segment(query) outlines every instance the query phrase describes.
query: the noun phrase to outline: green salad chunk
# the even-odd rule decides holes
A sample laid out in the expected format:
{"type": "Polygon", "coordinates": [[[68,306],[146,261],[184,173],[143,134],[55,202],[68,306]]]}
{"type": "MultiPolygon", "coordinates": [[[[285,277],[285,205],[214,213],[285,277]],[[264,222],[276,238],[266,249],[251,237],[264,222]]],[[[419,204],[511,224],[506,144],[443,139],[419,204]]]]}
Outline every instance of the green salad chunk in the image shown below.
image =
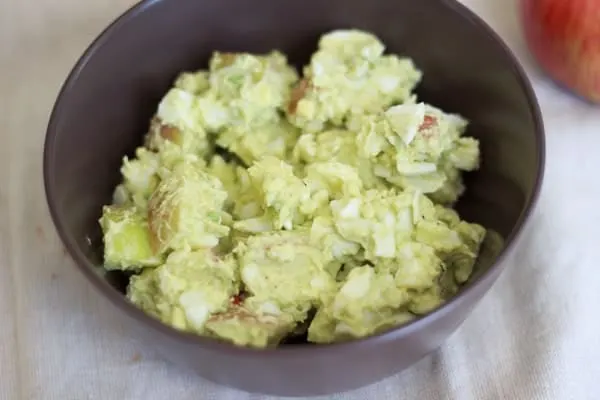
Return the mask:
{"type": "Polygon", "coordinates": [[[225,223],[228,217],[223,208],[228,195],[219,180],[205,171],[202,165],[193,160],[186,160],[175,166],[171,174],[159,184],[149,201],[148,212],[149,224],[154,247],[158,251],[209,248],[217,246],[220,238],[228,235],[230,229],[225,223]]]}
{"type": "Polygon", "coordinates": [[[134,206],[105,206],[100,221],[104,237],[104,260],[106,269],[119,269],[126,270],[159,265],[162,261],[160,257],[154,252],[151,242],[151,234],[149,228],[148,222],[143,213],[139,212],[134,206]]]}
{"type": "Polygon", "coordinates": [[[178,251],[171,253],[164,264],[152,269],[146,269],[139,275],[132,277],[126,294],[130,301],[158,319],[180,330],[197,333],[204,333],[207,320],[214,314],[227,310],[232,298],[239,290],[239,285],[237,265],[231,256],[220,258],[209,250],[198,250],[194,251],[178,251]]]}

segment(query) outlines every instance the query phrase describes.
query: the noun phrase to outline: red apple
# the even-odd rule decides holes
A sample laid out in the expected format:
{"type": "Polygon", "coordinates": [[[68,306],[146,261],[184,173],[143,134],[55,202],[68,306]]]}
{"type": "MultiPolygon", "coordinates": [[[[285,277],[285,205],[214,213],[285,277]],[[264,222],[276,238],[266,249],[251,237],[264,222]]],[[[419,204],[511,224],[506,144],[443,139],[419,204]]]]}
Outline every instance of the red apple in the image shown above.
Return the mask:
{"type": "Polygon", "coordinates": [[[577,94],[594,103],[600,103],[600,0],[521,0],[522,18],[526,39],[531,52],[548,75],[577,94]]]}

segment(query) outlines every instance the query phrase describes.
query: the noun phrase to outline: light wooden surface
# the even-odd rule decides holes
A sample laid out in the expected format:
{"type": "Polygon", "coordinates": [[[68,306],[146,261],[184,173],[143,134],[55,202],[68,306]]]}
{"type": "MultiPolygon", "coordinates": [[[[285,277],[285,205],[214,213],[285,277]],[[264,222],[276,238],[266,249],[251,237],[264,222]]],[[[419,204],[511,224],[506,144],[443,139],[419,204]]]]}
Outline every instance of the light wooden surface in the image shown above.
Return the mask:
{"type": "MultiPolygon", "coordinates": [[[[66,74],[84,48],[106,24],[134,2],[125,0],[81,1],[75,0],[0,0],[0,236],[0,400],[171,399],[260,399],[208,383],[181,368],[166,364],[150,348],[141,348],[113,318],[114,309],[97,295],[74,268],[58,240],[47,212],[42,184],[41,156],[46,124],[53,101],[66,74]]],[[[600,355],[600,271],[597,254],[600,222],[600,112],[562,93],[546,82],[532,66],[519,33],[513,0],[464,0],[499,32],[521,58],[532,77],[543,108],[548,129],[548,163],[546,183],[537,213],[511,261],[512,265],[487,298],[442,349],[403,374],[362,390],[333,397],[337,399],[460,399],[536,399],[599,399],[600,355]]]]}

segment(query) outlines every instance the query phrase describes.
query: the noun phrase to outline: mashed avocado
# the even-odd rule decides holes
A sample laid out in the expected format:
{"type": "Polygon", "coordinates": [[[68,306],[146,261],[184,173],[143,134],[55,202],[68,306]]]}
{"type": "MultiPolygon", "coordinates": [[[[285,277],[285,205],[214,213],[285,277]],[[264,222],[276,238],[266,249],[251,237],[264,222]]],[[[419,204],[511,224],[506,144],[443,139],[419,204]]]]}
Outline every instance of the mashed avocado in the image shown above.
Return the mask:
{"type": "Polygon", "coordinates": [[[174,328],[243,346],[261,348],[276,346],[290,336],[304,335],[311,343],[330,343],[365,337],[401,325],[440,306],[471,278],[484,240],[502,246],[498,236],[477,224],[466,222],[451,207],[464,192],[463,173],[480,168],[479,141],[466,135],[469,121],[419,100],[413,91],[423,77],[410,58],[385,53],[385,45],[371,33],[355,30],[336,30],[323,35],[301,76],[279,51],[262,54],[214,52],[206,69],[182,72],[157,106],[144,141],[132,157],[124,157],[120,171],[123,179],[113,193],[113,204],[104,206],[100,224],[104,234],[104,268],[125,271],[131,276],[127,291],[127,299],[150,315],[174,328]]]}
{"type": "Polygon", "coordinates": [[[337,30],[324,35],[320,39],[317,50],[304,70],[304,77],[295,87],[287,111],[290,121],[307,132],[321,132],[327,127],[342,127],[347,119],[355,114],[376,113],[396,103],[401,103],[411,98],[411,92],[421,79],[421,74],[410,59],[384,53],[385,47],[379,39],[370,33],[353,30],[337,30]]]}
{"type": "Polygon", "coordinates": [[[260,348],[270,347],[278,345],[282,339],[292,332],[295,326],[294,320],[285,314],[251,310],[247,305],[239,305],[233,304],[224,312],[214,314],[206,323],[206,329],[210,336],[231,342],[237,345],[260,348]]]}
{"type": "Polygon", "coordinates": [[[202,163],[191,159],[182,161],[175,166],[170,174],[159,184],[149,200],[147,216],[154,250],[158,253],[162,253],[168,250],[178,250],[208,248],[216,246],[220,238],[228,235],[230,228],[224,224],[229,217],[223,210],[227,195],[220,180],[206,172],[202,163]]]}
{"type": "Polygon", "coordinates": [[[272,156],[265,156],[245,171],[240,171],[243,177],[244,184],[234,211],[235,215],[239,220],[234,223],[234,228],[241,231],[257,233],[274,229],[283,229],[290,230],[304,221],[306,216],[303,210],[303,204],[310,200],[310,191],[306,184],[294,173],[293,167],[284,161],[272,156]]]}
{"type": "Polygon", "coordinates": [[[182,330],[198,333],[204,333],[206,323],[211,315],[227,310],[231,299],[239,290],[239,281],[236,261],[231,256],[219,257],[209,250],[199,250],[195,251],[175,251],[168,256],[165,263],[152,269],[145,269],[140,275],[132,276],[127,294],[129,300],[145,311],[166,323],[182,330]]]}
{"type": "Polygon", "coordinates": [[[318,246],[312,245],[310,241],[309,233],[298,229],[291,231],[282,231],[253,235],[237,245],[234,251],[239,264],[241,279],[250,297],[246,300],[259,308],[268,310],[273,314],[285,314],[299,322],[305,319],[309,310],[313,307],[317,307],[326,298],[332,295],[336,288],[335,278],[328,271],[328,260],[318,246]]]}

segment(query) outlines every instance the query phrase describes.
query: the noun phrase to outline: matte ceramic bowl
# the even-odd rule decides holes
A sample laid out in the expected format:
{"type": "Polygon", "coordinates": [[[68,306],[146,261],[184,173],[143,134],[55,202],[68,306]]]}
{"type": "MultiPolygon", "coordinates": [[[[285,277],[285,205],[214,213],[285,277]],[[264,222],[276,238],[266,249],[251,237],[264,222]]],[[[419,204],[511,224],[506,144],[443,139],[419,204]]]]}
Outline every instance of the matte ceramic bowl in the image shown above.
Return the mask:
{"type": "Polygon", "coordinates": [[[501,273],[505,254],[512,248],[536,201],[541,184],[544,162],[544,132],[536,99],[528,81],[513,55],[484,22],[453,0],[301,0],[156,0],[139,3],[106,29],[86,51],[69,76],[56,101],[47,132],[44,157],[44,173],[48,204],[59,234],[79,268],[102,296],[108,298],[127,322],[131,332],[174,362],[188,366],[209,380],[248,391],[293,396],[305,396],[343,391],[366,385],[403,370],[438,347],[459,326],[501,273]],[[173,330],[147,316],[126,301],[123,293],[127,278],[117,273],[106,274],[101,267],[101,233],[97,222],[103,204],[110,202],[112,190],[120,179],[119,170],[122,158],[140,144],[157,103],[180,71],[205,67],[212,50],[263,52],[280,48],[297,65],[305,63],[315,48],[318,35],[335,28],[358,28],[375,32],[388,46],[389,51],[411,56],[425,75],[418,92],[422,99],[448,111],[461,113],[473,121],[469,133],[481,140],[484,162],[481,170],[468,178],[468,192],[458,207],[464,217],[496,229],[506,237],[506,248],[495,259],[480,263],[478,274],[457,297],[436,311],[409,324],[380,335],[348,343],[321,346],[301,344],[260,351],[241,348],[173,330]]]}

